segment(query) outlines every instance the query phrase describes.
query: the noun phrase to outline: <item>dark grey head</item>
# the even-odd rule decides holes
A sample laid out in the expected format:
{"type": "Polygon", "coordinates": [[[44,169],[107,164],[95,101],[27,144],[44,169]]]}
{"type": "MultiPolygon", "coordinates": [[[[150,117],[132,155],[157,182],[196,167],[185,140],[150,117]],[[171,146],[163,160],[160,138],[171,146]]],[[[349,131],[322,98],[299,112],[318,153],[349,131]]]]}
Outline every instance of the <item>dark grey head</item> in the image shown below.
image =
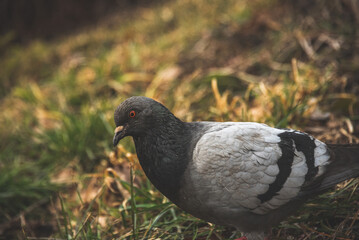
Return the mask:
{"type": "Polygon", "coordinates": [[[114,147],[116,146],[121,139],[127,136],[131,136],[135,137],[140,136],[144,134],[153,128],[162,124],[169,120],[173,115],[167,108],[158,102],[150,98],[145,97],[141,96],[135,96],[127,99],[119,105],[115,111],[114,115],[114,119],[116,126],[115,134],[113,140],[114,147]]]}

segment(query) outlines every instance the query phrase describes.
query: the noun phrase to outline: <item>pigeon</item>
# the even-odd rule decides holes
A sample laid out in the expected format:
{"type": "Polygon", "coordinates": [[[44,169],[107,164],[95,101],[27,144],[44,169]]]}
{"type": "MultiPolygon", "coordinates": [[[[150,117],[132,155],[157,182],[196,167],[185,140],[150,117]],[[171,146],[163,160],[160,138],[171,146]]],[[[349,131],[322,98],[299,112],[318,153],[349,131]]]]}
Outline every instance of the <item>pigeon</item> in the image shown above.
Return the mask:
{"type": "Polygon", "coordinates": [[[326,144],[303,132],[295,130],[274,128],[264,124],[252,122],[185,122],[180,120],[163,105],[153,99],[141,96],[133,96],[124,101],[115,109],[114,118],[116,126],[113,142],[115,147],[123,137],[132,136],[140,164],[147,177],[160,192],[180,208],[196,217],[215,224],[233,227],[242,232],[248,240],[264,239],[265,232],[295,212],[306,200],[347,179],[359,176],[359,144],[346,145],[326,144]]]}

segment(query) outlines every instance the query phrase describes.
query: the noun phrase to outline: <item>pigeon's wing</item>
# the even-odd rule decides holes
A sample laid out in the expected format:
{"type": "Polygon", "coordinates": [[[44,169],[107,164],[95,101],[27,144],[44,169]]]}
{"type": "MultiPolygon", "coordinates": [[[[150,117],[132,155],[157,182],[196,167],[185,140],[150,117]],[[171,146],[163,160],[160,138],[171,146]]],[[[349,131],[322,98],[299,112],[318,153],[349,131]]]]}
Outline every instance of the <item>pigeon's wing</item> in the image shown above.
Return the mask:
{"type": "Polygon", "coordinates": [[[212,125],[198,141],[193,152],[192,179],[197,188],[198,194],[205,196],[205,204],[217,206],[221,205],[231,208],[242,208],[258,214],[264,214],[285,204],[299,195],[303,186],[309,184],[319,177],[325,170],[326,166],[329,162],[330,155],[325,144],[302,132],[290,130],[272,128],[264,124],[252,123],[223,123],[212,125]]]}

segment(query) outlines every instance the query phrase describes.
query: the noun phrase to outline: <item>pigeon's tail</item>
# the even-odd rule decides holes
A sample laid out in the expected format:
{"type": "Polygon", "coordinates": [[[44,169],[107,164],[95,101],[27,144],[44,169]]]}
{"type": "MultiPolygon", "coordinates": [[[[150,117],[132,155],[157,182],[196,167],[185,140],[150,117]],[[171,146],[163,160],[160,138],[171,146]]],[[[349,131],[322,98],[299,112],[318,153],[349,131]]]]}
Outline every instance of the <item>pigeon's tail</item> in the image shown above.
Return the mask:
{"type": "Polygon", "coordinates": [[[331,163],[328,167],[328,169],[322,182],[320,188],[324,190],[337,184],[345,180],[352,178],[359,177],[359,144],[348,144],[344,145],[338,144],[328,144],[328,148],[330,149],[331,153],[331,163]]]}

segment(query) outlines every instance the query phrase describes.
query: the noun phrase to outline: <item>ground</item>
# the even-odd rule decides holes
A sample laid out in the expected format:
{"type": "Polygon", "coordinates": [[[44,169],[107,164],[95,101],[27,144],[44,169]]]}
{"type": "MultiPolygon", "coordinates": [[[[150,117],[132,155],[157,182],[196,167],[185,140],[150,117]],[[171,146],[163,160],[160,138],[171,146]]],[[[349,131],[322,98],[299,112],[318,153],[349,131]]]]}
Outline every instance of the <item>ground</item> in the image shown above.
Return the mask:
{"type": "MultiPolygon", "coordinates": [[[[24,42],[14,41],[14,33],[3,34],[0,39],[0,86],[0,239],[62,238],[69,239],[227,239],[234,230],[201,221],[181,211],[160,194],[145,177],[138,163],[131,139],[126,139],[115,149],[111,146],[114,127],[113,111],[120,102],[132,95],[145,95],[162,102],[183,121],[213,120],[218,121],[256,121],[279,127],[289,127],[305,131],[327,143],[359,143],[359,43],[359,7],[356,1],[346,0],[325,1],[319,0],[307,2],[273,0],[237,1],[205,0],[160,2],[136,7],[107,16],[96,25],[90,25],[51,39],[39,38],[24,42]]],[[[271,231],[272,239],[355,239],[359,237],[359,208],[358,179],[352,179],[310,201],[293,216],[271,231]]]]}

